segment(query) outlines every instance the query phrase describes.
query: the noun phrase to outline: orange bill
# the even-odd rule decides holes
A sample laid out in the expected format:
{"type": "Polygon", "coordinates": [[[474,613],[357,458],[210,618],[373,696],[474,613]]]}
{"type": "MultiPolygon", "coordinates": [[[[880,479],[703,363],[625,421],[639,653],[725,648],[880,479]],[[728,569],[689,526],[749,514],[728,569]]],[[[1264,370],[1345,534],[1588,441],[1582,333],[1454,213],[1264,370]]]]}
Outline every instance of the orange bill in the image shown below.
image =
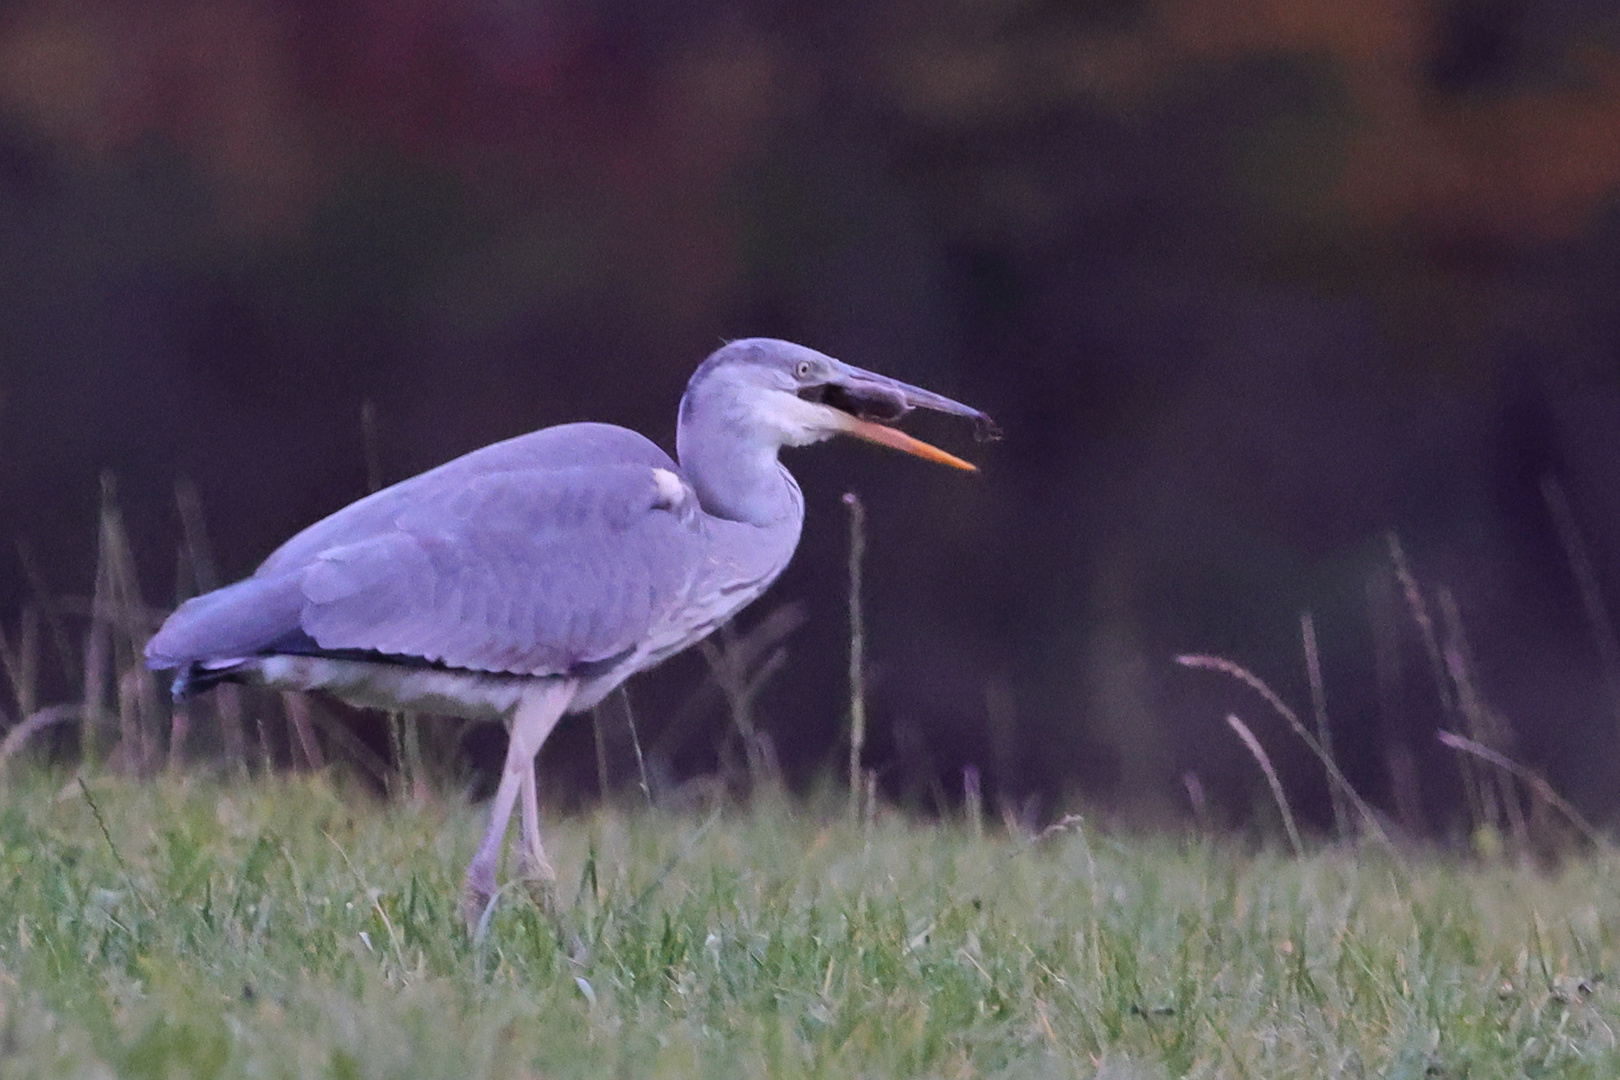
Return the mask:
{"type": "Polygon", "coordinates": [[[894,448],[930,461],[968,471],[978,471],[975,465],[932,445],[915,438],[898,429],[869,421],[835,410],[828,410],[837,416],[837,424],[844,432],[865,440],[894,448]]]}

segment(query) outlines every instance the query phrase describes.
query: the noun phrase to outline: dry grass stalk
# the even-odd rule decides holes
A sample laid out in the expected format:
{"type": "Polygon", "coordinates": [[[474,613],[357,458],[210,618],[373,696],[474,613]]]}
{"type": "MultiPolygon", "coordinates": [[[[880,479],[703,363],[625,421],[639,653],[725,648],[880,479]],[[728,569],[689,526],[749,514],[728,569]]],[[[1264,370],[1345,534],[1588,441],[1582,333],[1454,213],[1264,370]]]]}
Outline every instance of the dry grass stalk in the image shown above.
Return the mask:
{"type": "Polygon", "coordinates": [[[1366,584],[1367,617],[1373,640],[1373,654],[1380,726],[1379,740],[1391,784],[1397,819],[1407,836],[1420,836],[1427,832],[1420,787],[1418,783],[1414,759],[1406,737],[1403,651],[1397,582],[1394,568],[1379,566],[1368,578],[1366,584]]]}
{"type": "Polygon", "coordinates": [[[407,715],[398,711],[389,711],[386,715],[386,725],[389,738],[389,751],[393,766],[386,783],[390,796],[397,801],[405,801],[411,788],[410,764],[406,758],[404,732],[407,715]]]}
{"type": "MultiPolygon", "coordinates": [[[[1326,705],[1325,684],[1322,674],[1318,644],[1312,615],[1309,611],[1301,613],[1301,633],[1318,737],[1325,753],[1331,758],[1334,754],[1326,705]]],[[[1329,792],[1336,839],[1343,840],[1351,836],[1349,815],[1342,792],[1337,785],[1329,784],[1329,792]]]]}
{"type": "Polygon", "coordinates": [[[648,756],[656,763],[666,763],[692,735],[717,698],[729,705],[727,693],[716,674],[709,651],[718,649],[726,656],[725,664],[730,669],[751,670],[760,663],[807,620],[804,606],[796,601],[778,605],[745,633],[738,635],[729,623],[699,649],[709,662],[710,676],[671,715],[648,751],[648,756]]]}
{"type": "MultiPolygon", "coordinates": [[[[182,532],[180,559],[186,573],[177,575],[177,587],[188,579],[194,594],[203,594],[220,586],[220,576],[208,537],[200,496],[194,484],[183,478],[175,483],[175,500],[182,532]]],[[[241,776],[247,776],[246,738],[238,688],[221,686],[212,696],[211,710],[217,721],[227,768],[241,776]]],[[[182,752],[175,749],[175,741],[184,744],[194,715],[201,707],[193,704],[185,707],[176,704],[172,714],[170,760],[174,761],[182,752]]],[[[177,603],[189,597],[183,593],[176,596],[177,603]]]]}
{"type": "Polygon", "coordinates": [[[1542,476],[1540,486],[1573,576],[1576,581],[1584,612],[1599,658],[1616,723],[1620,725],[1620,639],[1609,611],[1595,568],[1563,487],[1552,474],[1542,476]]]}
{"type": "Polygon", "coordinates": [[[866,729],[864,655],[865,636],[862,597],[863,566],[866,539],[864,506],[856,492],[844,493],[842,500],[848,509],[850,521],[849,560],[848,564],[850,648],[849,657],[850,727],[848,778],[852,812],[858,814],[859,796],[866,729]]]}
{"type": "Polygon", "coordinates": [[[422,747],[422,731],[426,719],[420,714],[408,711],[404,715],[404,743],[405,757],[410,773],[410,789],[412,799],[419,803],[427,801],[431,794],[428,770],[422,747]]]}
{"type": "Polygon", "coordinates": [[[772,742],[766,733],[757,728],[754,721],[754,706],[759,693],[787,662],[786,646],[776,646],[766,654],[752,641],[759,628],[749,635],[739,639],[722,627],[719,644],[712,638],[701,642],[700,649],[709,666],[714,683],[720,688],[728,706],[734,729],[742,740],[750,784],[757,789],[766,784],[774,785],[780,782],[780,772],[772,742]],[[763,660],[755,663],[763,654],[763,660]]]}
{"type": "Polygon", "coordinates": [[[27,716],[39,707],[39,673],[41,650],[41,639],[40,635],[41,615],[37,605],[29,604],[24,607],[21,618],[16,672],[14,686],[20,715],[27,716]]]}
{"type": "Polygon", "coordinates": [[[1328,775],[1330,783],[1338,786],[1352,806],[1357,810],[1368,833],[1392,851],[1394,847],[1371,808],[1358,794],[1317,740],[1301,722],[1296,714],[1259,678],[1238,664],[1220,657],[1204,654],[1188,654],[1175,657],[1175,662],[1184,667],[1218,671],[1250,687],[1270,705],[1320,761],[1328,775]]]}
{"type": "Polygon", "coordinates": [[[963,770],[964,804],[964,813],[975,840],[983,837],[983,814],[984,810],[980,772],[976,766],[968,765],[963,770]]]}
{"type": "Polygon", "coordinates": [[[592,719],[593,739],[597,772],[599,798],[606,803],[610,792],[609,765],[602,704],[598,703],[591,711],[592,719]]]}
{"type": "Polygon", "coordinates": [[[9,730],[0,742],[0,769],[4,766],[25,744],[35,734],[55,724],[79,719],[80,711],[77,706],[64,704],[46,707],[30,714],[9,730]]]}
{"type": "MultiPolygon", "coordinates": [[[[1432,682],[1440,701],[1443,715],[1449,718],[1456,716],[1457,708],[1452,679],[1448,672],[1438,633],[1426,599],[1396,534],[1390,532],[1387,537],[1391,560],[1408,612],[1419,632],[1431,670],[1432,682]]],[[[1459,760],[1459,774],[1471,819],[1476,826],[1495,819],[1488,806],[1490,799],[1477,764],[1467,758],[1459,760]]]]}
{"type": "Polygon", "coordinates": [[[1276,803],[1282,816],[1283,824],[1296,858],[1304,855],[1303,844],[1279,778],[1265,750],[1249,728],[1235,714],[1228,714],[1226,721],[1239,737],[1259,765],[1267,780],[1276,803]]]}
{"type": "Polygon", "coordinates": [[[621,684],[617,689],[614,696],[621,702],[637,768],[639,785],[649,810],[654,804],[646,762],[644,757],[632,706],[627,687],[621,684]]]}
{"type": "Polygon", "coordinates": [[[19,718],[30,716],[37,708],[38,684],[39,620],[38,607],[27,604],[21,614],[17,641],[15,646],[0,625],[0,670],[3,670],[12,689],[12,697],[19,718]]]}
{"type": "Polygon", "coordinates": [[[599,794],[603,801],[607,799],[625,758],[624,750],[627,743],[636,767],[639,787],[647,801],[647,806],[652,807],[651,786],[641,749],[627,689],[622,684],[595,705],[591,712],[599,794]]]}
{"type": "Polygon", "coordinates": [[[861,796],[860,800],[863,805],[862,821],[866,832],[870,834],[875,824],[879,804],[877,771],[873,769],[862,770],[860,788],[861,796]]]}
{"type": "MultiPolygon", "coordinates": [[[[249,774],[246,729],[244,722],[240,688],[230,684],[223,684],[215,688],[213,695],[213,706],[219,721],[222,739],[228,762],[239,775],[245,777],[249,774]]],[[[265,752],[261,742],[261,755],[265,752]]],[[[262,722],[259,728],[262,736],[262,722]]]]}
{"type": "Polygon", "coordinates": [[[319,771],[325,767],[324,756],[314,734],[309,703],[301,692],[284,692],[280,695],[292,735],[291,742],[295,750],[296,756],[300,757],[308,770],[319,771]]]}
{"type": "Polygon", "coordinates": [[[1604,836],[1583,817],[1574,806],[1557,794],[1556,790],[1541,775],[1493,749],[1461,735],[1442,730],[1436,733],[1437,740],[1448,747],[1479,758],[1516,777],[1532,789],[1539,798],[1559,812],[1588,842],[1601,849],[1607,848],[1608,843],[1604,836]]]}
{"type": "Polygon", "coordinates": [[[1205,790],[1196,772],[1192,770],[1186,770],[1181,778],[1198,831],[1207,836],[1213,833],[1205,790]]]}
{"type": "Polygon", "coordinates": [[[15,545],[19,561],[33,599],[32,606],[43,620],[48,631],[48,636],[59,665],[60,674],[65,684],[74,683],[78,670],[74,654],[73,641],[58,605],[52,602],[44,577],[29,547],[19,539],[15,545]]]}
{"type": "Polygon", "coordinates": [[[102,746],[103,728],[110,725],[109,704],[117,701],[118,765],[144,776],[153,772],[158,761],[162,719],[155,683],[141,656],[153,620],[142,603],[132,552],[117,501],[115,480],[110,472],[103,474],[95,592],[92,598],[84,664],[85,710],[81,731],[87,761],[94,761],[102,746]]]}
{"type": "MultiPolygon", "coordinates": [[[[108,704],[108,676],[112,664],[111,653],[110,628],[104,620],[93,617],[86,632],[83,656],[83,710],[80,728],[80,761],[86,764],[100,762],[106,740],[104,732],[110,715],[108,704]]],[[[93,609],[101,609],[103,594],[108,590],[104,556],[98,556],[93,609]]]]}
{"type": "Polygon", "coordinates": [[[311,721],[325,733],[333,755],[359,767],[386,790],[396,781],[396,774],[387,762],[353,733],[345,723],[329,714],[318,702],[306,696],[305,702],[311,721]]]}
{"type": "Polygon", "coordinates": [[[159,733],[162,729],[162,710],[157,698],[154,681],[143,665],[131,664],[123,668],[118,678],[118,707],[120,739],[115,755],[119,767],[142,777],[155,774],[161,753],[159,733]]]}
{"type": "Polygon", "coordinates": [[[999,678],[992,678],[985,684],[984,693],[992,757],[992,803],[999,812],[1008,813],[1019,796],[1012,786],[1013,779],[1017,774],[1016,762],[1018,745],[1016,703],[1012,692],[1006,682],[999,678]]]}
{"type": "Polygon", "coordinates": [[[654,803],[649,773],[642,749],[628,688],[621,684],[592,710],[597,736],[599,781],[603,797],[607,795],[607,784],[611,773],[612,746],[621,740],[616,733],[621,726],[615,723],[615,713],[622,714],[622,730],[628,741],[636,769],[638,786],[649,808],[653,807],[654,803]]]}
{"type": "MultiPolygon", "coordinates": [[[[1465,637],[1458,605],[1449,590],[1441,589],[1439,598],[1445,631],[1444,656],[1448,672],[1452,680],[1458,712],[1467,724],[1470,735],[1475,742],[1504,754],[1512,750],[1516,742],[1513,730],[1505,719],[1487,704],[1480,690],[1473,658],[1465,637]]],[[[1482,810],[1477,825],[1494,829],[1504,817],[1520,851],[1527,849],[1528,829],[1510,771],[1498,766],[1493,770],[1482,769],[1476,781],[1482,810]]]]}
{"type": "Polygon", "coordinates": [[[184,478],[175,483],[175,501],[182,532],[181,555],[189,571],[197,595],[219,588],[220,577],[208,538],[199,494],[194,484],[184,478]]]}
{"type": "Polygon", "coordinates": [[[1434,622],[1421,589],[1411,569],[1398,536],[1391,531],[1387,537],[1391,560],[1407,606],[1424,644],[1437,690],[1441,698],[1444,711],[1449,714],[1454,706],[1446,676],[1445,667],[1434,622]]]}

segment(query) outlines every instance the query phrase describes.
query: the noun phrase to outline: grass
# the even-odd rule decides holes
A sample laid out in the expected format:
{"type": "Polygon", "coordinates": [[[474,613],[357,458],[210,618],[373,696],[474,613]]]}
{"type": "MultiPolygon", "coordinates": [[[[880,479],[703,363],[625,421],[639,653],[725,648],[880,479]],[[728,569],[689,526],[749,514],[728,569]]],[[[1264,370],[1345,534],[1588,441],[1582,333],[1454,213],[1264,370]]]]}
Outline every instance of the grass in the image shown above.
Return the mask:
{"type": "Polygon", "coordinates": [[[315,774],[228,788],[197,779],[91,780],[87,790],[57,774],[17,773],[0,790],[0,1077],[970,1077],[1608,1077],[1620,1074],[1620,1003],[1609,981],[1620,945],[1620,863],[1608,855],[1569,863],[1556,875],[1428,857],[1398,862],[1382,849],[1325,852],[1299,860],[1208,840],[1109,834],[1080,823],[1034,841],[879,815],[863,827],[831,799],[822,813],[775,803],[706,820],[612,809],[551,824],[564,887],[554,920],[519,895],[507,895],[480,943],[457,923],[458,874],[477,837],[476,809],[446,804],[385,805],[315,774]]]}

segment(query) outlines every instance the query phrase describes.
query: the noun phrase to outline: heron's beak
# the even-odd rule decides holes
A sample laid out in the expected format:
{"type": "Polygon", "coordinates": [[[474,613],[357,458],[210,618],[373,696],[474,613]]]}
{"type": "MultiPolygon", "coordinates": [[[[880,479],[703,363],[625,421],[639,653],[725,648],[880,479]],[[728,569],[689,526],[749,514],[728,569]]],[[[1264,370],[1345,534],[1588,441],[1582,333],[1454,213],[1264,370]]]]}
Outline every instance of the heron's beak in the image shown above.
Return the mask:
{"type": "Polygon", "coordinates": [[[976,471],[976,466],[956,456],[890,426],[916,407],[974,419],[976,437],[981,441],[1000,437],[1000,431],[985,413],[940,395],[872,372],[841,364],[838,377],[812,392],[812,400],[827,407],[829,424],[837,431],[893,448],[938,463],[969,471],[976,471]]]}
{"type": "Polygon", "coordinates": [[[894,448],[927,460],[968,471],[977,471],[977,466],[928,443],[915,438],[900,430],[833,410],[834,422],[840,431],[865,440],[894,448]]]}

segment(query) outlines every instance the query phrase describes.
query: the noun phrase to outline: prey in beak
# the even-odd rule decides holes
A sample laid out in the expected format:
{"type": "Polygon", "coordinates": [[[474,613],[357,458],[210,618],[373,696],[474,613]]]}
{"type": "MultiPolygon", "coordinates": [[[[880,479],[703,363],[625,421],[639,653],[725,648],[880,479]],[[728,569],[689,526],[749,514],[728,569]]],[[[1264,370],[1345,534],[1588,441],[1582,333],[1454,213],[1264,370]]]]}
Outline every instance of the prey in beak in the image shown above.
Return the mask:
{"type": "Polygon", "coordinates": [[[818,412],[831,433],[840,433],[887,446],[930,461],[968,471],[978,471],[975,465],[891,426],[917,407],[974,419],[976,440],[983,442],[1001,438],[1000,430],[987,414],[945,397],[875,373],[840,363],[834,376],[824,383],[800,389],[798,398],[822,407],[818,412]]]}

